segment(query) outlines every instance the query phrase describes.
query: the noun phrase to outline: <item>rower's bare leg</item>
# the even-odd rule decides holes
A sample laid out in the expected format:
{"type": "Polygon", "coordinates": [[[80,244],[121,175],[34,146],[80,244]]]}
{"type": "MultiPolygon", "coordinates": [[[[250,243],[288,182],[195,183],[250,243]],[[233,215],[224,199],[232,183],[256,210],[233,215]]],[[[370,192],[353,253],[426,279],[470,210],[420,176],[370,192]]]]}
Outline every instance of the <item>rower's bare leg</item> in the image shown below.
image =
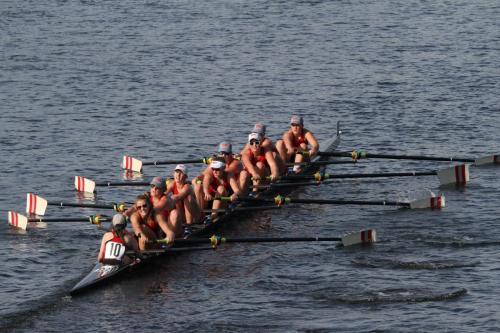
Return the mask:
{"type": "Polygon", "coordinates": [[[200,222],[201,216],[201,209],[200,209],[195,197],[194,194],[189,194],[184,200],[185,218],[185,222],[187,225],[191,225],[200,222]]]}
{"type": "Polygon", "coordinates": [[[288,160],[289,162],[289,155],[287,151],[286,145],[285,145],[283,140],[278,140],[276,143],[276,149],[283,163],[286,163],[288,160]]]}
{"type": "Polygon", "coordinates": [[[165,234],[167,239],[171,242],[175,239],[177,232],[176,228],[177,229],[182,229],[179,227],[177,227],[177,222],[180,226],[180,223],[178,223],[178,217],[177,210],[172,210],[170,213],[168,220],[166,220],[164,216],[161,214],[157,214],[156,217],[158,223],[161,229],[164,233],[165,234]]]}
{"type": "MultiPolygon", "coordinates": [[[[212,209],[213,211],[211,215],[212,219],[214,222],[218,215],[217,210],[220,209],[226,208],[227,204],[225,201],[219,200],[214,200],[212,205],[212,209]]],[[[217,187],[217,196],[227,196],[227,192],[224,186],[221,185],[217,187]]]]}
{"type": "Polygon", "coordinates": [[[241,192],[241,196],[246,196],[250,185],[250,180],[249,173],[245,170],[244,170],[240,172],[238,183],[239,188],[241,192]]]}
{"type": "Polygon", "coordinates": [[[147,237],[139,237],[138,240],[139,249],[142,251],[149,249],[150,249],[157,247],[153,244],[148,243],[148,241],[153,241],[157,240],[157,238],[155,234],[152,230],[147,227],[143,227],[142,233],[147,237]]]}
{"type": "Polygon", "coordinates": [[[275,152],[273,152],[273,156],[277,164],[280,175],[286,174],[287,170],[287,167],[280,154],[275,152]]]}
{"type": "Polygon", "coordinates": [[[192,180],[193,190],[197,201],[199,206],[201,210],[205,208],[205,203],[203,189],[202,183],[196,178],[192,180]]]}

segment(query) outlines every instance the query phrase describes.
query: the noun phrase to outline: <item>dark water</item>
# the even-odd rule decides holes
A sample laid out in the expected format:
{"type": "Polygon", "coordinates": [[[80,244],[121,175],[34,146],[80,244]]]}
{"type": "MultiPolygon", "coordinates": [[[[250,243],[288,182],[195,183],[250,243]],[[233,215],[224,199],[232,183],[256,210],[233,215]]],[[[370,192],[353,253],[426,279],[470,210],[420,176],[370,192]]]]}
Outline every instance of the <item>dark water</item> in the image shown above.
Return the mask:
{"type": "MultiPolygon", "coordinates": [[[[0,331],[61,331],[76,330],[94,332],[134,329],[144,331],[309,331],[384,331],[395,332],[440,331],[460,332],[499,331],[499,214],[498,167],[471,168],[471,183],[465,188],[441,188],[434,177],[403,179],[347,180],[295,192],[302,197],[369,199],[404,199],[420,191],[444,192],[448,206],[441,211],[410,211],[376,207],[312,206],[259,213],[236,223],[226,231],[228,235],[246,236],[339,235],[352,230],[375,227],[382,242],[370,248],[339,249],[333,244],[286,244],[230,245],[213,252],[185,254],[160,262],[107,288],[73,299],[66,293],[94,263],[102,231],[82,223],[34,225],[24,234],[7,227],[6,211],[24,211],[26,192],[35,192],[51,200],[123,201],[132,199],[140,189],[100,189],[95,198],[82,198],[73,191],[73,176],[82,175],[99,180],[120,180],[123,175],[118,166],[123,153],[149,160],[203,157],[225,138],[240,149],[254,122],[266,122],[271,138],[278,138],[292,114],[302,114],[317,137],[325,141],[334,133],[336,121],[341,120],[344,133],[341,148],[383,152],[473,157],[500,152],[500,95],[500,2],[491,0],[455,1],[128,1],[1,1],[0,6],[1,47],[0,52],[0,190],[0,255],[3,259],[0,277],[0,331]]],[[[389,161],[366,161],[355,166],[336,167],[341,172],[432,170],[447,167],[448,163],[389,161]]],[[[84,216],[95,213],[92,209],[48,208],[49,217],[84,216]]],[[[147,168],[144,177],[170,173],[169,167],[147,168]]],[[[202,166],[192,165],[191,176],[202,166]]]]}

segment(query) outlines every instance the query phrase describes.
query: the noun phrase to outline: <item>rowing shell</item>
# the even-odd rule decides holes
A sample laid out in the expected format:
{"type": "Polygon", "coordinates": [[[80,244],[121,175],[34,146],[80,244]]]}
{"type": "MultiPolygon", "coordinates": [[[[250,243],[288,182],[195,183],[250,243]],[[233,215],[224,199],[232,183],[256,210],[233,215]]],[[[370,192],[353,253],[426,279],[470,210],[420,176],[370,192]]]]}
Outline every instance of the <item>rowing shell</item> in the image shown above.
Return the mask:
{"type": "MultiPolygon", "coordinates": [[[[155,254],[145,255],[141,260],[132,258],[130,262],[126,264],[112,265],[104,265],[98,262],[91,271],[71,289],[70,294],[75,295],[90,289],[109,282],[123,275],[127,272],[134,270],[144,265],[155,258],[175,252],[175,248],[172,248],[171,251],[159,254],[155,254]]],[[[241,213],[230,209],[218,218],[215,222],[202,225],[196,225],[194,230],[190,237],[199,237],[207,234],[222,225],[228,223],[241,213]]],[[[340,125],[337,122],[337,130],[334,136],[322,144],[322,151],[331,152],[335,151],[340,143],[341,137],[340,125]]],[[[313,164],[304,167],[301,173],[305,175],[313,174],[326,167],[313,164]]],[[[259,193],[257,197],[263,197],[275,195],[277,190],[271,187],[269,190],[259,193]]],[[[234,209],[252,205],[252,203],[246,202],[241,202],[230,205],[230,208],[234,209]]],[[[324,161],[329,159],[325,157],[316,156],[312,161],[324,161]]],[[[287,194],[282,189],[281,194],[287,194]]],[[[289,188],[288,192],[294,191],[289,188]]]]}

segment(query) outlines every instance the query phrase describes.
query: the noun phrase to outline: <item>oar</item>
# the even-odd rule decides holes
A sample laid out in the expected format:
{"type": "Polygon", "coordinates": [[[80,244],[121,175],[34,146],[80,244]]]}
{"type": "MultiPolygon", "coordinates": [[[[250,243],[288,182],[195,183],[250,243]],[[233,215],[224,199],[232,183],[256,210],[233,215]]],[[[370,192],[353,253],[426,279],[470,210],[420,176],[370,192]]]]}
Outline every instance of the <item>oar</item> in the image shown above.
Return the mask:
{"type": "MultiPolygon", "coordinates": [[[[161,249],[156,249],[144,250],[139,253],[143,255],[146,254],[159,254],[167,252],[174,252],[172,253],[181,252],[191,252],[198,251],[215,250],[215,248],[211,246],[209,247],[198,247],[194,246],[196,247],[173,247],[161,249]]],[[[127,251],[126,254],[129,255],[136,255],[137,253],[133,251],[127,251]]]]}
{"type": "Polygon", "coordinates": [[[99,215],[93,215],[86,217],[64,218],[34,218],[30,217],[30,218],[16,212],[10,211],[8,213],[8,223],[12,226],[26,231],[28,222],[43,223],[58,223],[81,222],[88,222],[95,225],[101,225],[102,222],[111,222],[112,219],[110,217],[99,215]]]}
{"type": "MultiPolygon", "coordinates": [[[[92,193],[96,193],[95,187],[132,187],[136,186],[139,187],[150,186],[150,181],[122,181],[118,182],[106,181],[96,182],[90,179],[80,176],[75,176],[75,189],[79,192],[92,193]]],[[[174,180],[171,178],[166,178],[167,183],[174,180]]]]}
{"type": "MultiPolygon", "coordinates": [[[[292,203],[307,204],[322,204],[345,205],[363,205],[386,206],[394,206],[413,209],[426,209],[424,208],[439,209],[445,207],[445,198],[443,195],[415,200],[410,202],[392,201],[386,201],[382,200],[378,201],[354,200],[334,199],[307,199],[284,197],[279,195],[272,199],[256,198],[247,197],[238,199],[239,201],[259,203],[274,203],[279,206],[292,203]]],[[[229,201],[230,197],[221,197],[220,200],[225,201],[229,201]]]]}
{"type": "Polygon", "coordinates": [[[233,209],[229,208],[225,209],[218,209],[214,210],[210,209],[204,209],[203,212],[208,213],[216,213],[214,212],[221,213],[230,212],[237,211],[235,212],[253,211],[268,210],[272,210],[281,209],[281,207],[280,206],[272,205],[268,205],[268,206],[238,207],[237,207],[233,209]]]}
{"type": "Polygon", "coordinates": [[[183,164],[200,163],[209,164],[211,160],[211,157],[194,159],[176,160],[170,160],[156,161],[144,162],[138,159],[125,155],[123,157],[121,167],[127,170],[137,172],[141,172],[142,166],[153,165],[157,166],[160,165],[183,164]]]}
{"type": "Polygon", "coordinates": [[[130,181],[114,182],[108,181],[96,182],[90,179],[80,176],[75,176],[75,182],[74,180],[75,189],[80,192],[91,193],[95,193],[95,187],[115,187],[136,186],[149,186],[151,181],[130,181]]]}
{"type": "Polygon", "coordinates": [[[358,162],[355,160],[347,160],[349,161],[341,160],[337,160],[333,161],[320,161],[302,162],[290,163],[286,163],[286,166],[293,166],[297,165],[301,166],[314,165],[327,165],[346,164],[355,164],[358,162]]]}
{"type": "MultiPolygon", "coordinates": [[[[193,244],[208,243],[215,247],[222,244],[229,243],[245,243],[294,242],[340,242],[345,246],[360,244],[370,244],[376,242],[376,230],[371,229],[350,233],[341,237],[256,237],[234,238],[227,238],[214,235],[209,238],[177,239],[173,242],[176,245],[193,244]]],[[[166,243],[166,240],[158,240],[157,243],[166,243]]]]}
{"type": "MultiPolygon", "coordinates": [[[[291,181],[298,180],[315,180],[319,182],[328,179],[342,179],[365,178],[375,178],[398,177],[407,177],[430,176],[438,176],[441,185],[445,185],[454,184],[463,185],[470,181],[469,164],[464,164],[440,170],[416,172],[415,171],[407,172],[367,173],[337,174],[320,173],[320,172],[310,175],[289,175],[280,177],[279,179],[291,181]]],[[[271,184],[271,186],[281,186],[277,183],[275,184],[271,184]]],[[[303,183],[295,183],[298,184],[303,185],[303,183]]]]}
{"type": "Polygon", "coordinates": [[[457,162],[474,163],[476,166],[488,164],[500,164],[500,155],[491,155],[478,158],[474,159],[473,158],[451,157],[426,156],[422,155],[401,155],[391,154],[369,153],[362,151],[353,150],[352,152],[318,152],[319,157],[320,156],[345,157],[349,157],[356,160],[367,158],[382,159],[391,159],[414,160],[442,161],[453,162],[457,162]]]}
{"type": "Polygon", "coordinates": [[[83,208],[106,209],[112,209],[118,212],[122,212],[126,210],[125,204],[121,203],[117,204],[99,204],[79,203],[61,202],[53,201],[49,201],[39,196],[32,193],[27,193],[27,200],[26,211],[28,214],[45,215],[47,205],[53,206],[66,207],[79,207],[83,208]]]}

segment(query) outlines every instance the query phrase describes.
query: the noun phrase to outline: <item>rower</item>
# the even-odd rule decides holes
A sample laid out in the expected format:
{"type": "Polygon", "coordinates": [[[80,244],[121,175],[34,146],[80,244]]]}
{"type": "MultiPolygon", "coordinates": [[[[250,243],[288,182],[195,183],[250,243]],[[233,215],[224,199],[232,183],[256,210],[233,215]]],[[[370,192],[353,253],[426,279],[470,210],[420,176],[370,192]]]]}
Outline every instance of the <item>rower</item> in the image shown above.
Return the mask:
{"type": "Polygon", "coordinates": [[[232,148],[232,144],[228,142],[222,142],[219,144],[217,157],[224,159],[225,167],[225,171],[229,173],[233,174],[237,182],[240,193],[243,196],[246,192],[249,185],[249,176],[248,172],[244,168],[242,162],[233,155],[232,148]]]}
{"type": "Polygon", "coordinates": [[[290,129],[283,134],[282,140],[277,140],[276,147],[282,159],[286,163],[295,163],[293,171],[297,173],[301,170],[299,163],[307,161],[312,157],[316,155],[319,149],[319,145],[313,134],[303,126],[303,119],[301,116],[293,115],[290,121],[290,129]],[[300,152],[307,152],[308,157],[300,152]]]}
{"type": "Polygon", "coordinates": [[[254,186],[260,185],[262,180],[271,175],[271,180],[277,179],[279,176],[279,171],[278,166],[271,151],[267,150],[267,151],[261,147],[262,137],[259,133],[251,133],[248,137],[248,145],[241,153],[242,162],[245,169],[252,177],[254,186]]]}
{"type": "Polygon", "coordinates": [[[209,202],[213,201],[211,209],[215,211],[211,214],[211,219],[214,220],[217,216],[216,210],[225,208],[227,206],[227,202],[220,200],[214,200],[217,197],[226,196],[230,196],[230,201],[235,201],[242,194],[239,188],[234,174],[225,171],[225,164],[223,159],[217,158],[210,163],[210,171],[203,175],[202,192],[197,195],[203,195],[202,200],[202,207],[205,208],[209,202]]]}
{"type": "MultiPolygon", "coordinates": [[[[217,154],[212,155],[212,160],[218,159],[224,163],[225,167],[224,171],[231,174],[235,177],[241,196],[244,196],[249,185],[249,174],[244,168],[240,160],[236,158],[232,151],[232,144],[226,141],[220,143],[218,146],[217,154]]],[[[213,173],[210,165],[208,165],[199,176],[193,179],[192,182],[193,188],[199,205],[203,210],[206,205],[204,198],[203,183],[204,177],[213,173]]]]}
{"type": "MultiPolygon", "coordinates": [[[[253,128],[251,133],[258,133],[261,137],[261,141],[260,146],[266,153],[269,151],[271,152],[279,170],[280,174],[286,173],[287,168],[285,164],[281,158],[276,147],[270,138],[266,137],[266,126],[261,123],[256,123],[253,128]]],[[[244,149],[248,149],[249,145],[247,144],[244,149]]]]}
{"type": "Polygon", "coordinates": [[[177,210],[175,208],[175,204],[172,199],[168,198],[165,193],[166,189],[166,180],[156,176],[151,182],[151,186],[150,191],[136,197],[135,204],[124,214],[129,215],[135,233],[139,240],[139,247],[142,251],[148,247],[148,242],[162,238],[164,234],[168,244],[172,244],[176,236],[179,236],[182,232],[182,228],[177,210]]]}
{"type": "Polygon", "coordinates": [[[183,164],[178,164],[175,168],[173,174],[174,180],[168,183],[166,190],[167,198],[170,194],[170,198],[175,204],[179,220],[189,226],[195,223],[200,222],[202,214],[193,189],[190,183],[186,182],[188,175],[188,168],[183,164]]]}
{"type": "Polygon", "coordinates": [[[138,243],[131,233],[127,231],[126,227],[127,225],[127,218],[122,214],[117,214],[113,216],[111,230],[105,233],[102,238],[100,249],[98,256],[98,261],[104,265],[117,265],[129,262],[132,260],[127,256],[125,256],[126,250],[131,250],[137,252],[139,251],[138,243]]]}

